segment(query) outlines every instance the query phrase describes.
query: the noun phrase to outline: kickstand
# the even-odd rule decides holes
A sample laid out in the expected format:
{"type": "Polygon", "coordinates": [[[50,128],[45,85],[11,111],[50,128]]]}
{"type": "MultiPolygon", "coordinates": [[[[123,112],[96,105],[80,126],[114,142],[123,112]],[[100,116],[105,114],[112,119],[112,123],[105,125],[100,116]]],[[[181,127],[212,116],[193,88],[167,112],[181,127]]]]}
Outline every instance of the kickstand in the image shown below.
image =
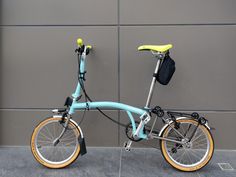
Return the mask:
{"type": "Polygon", "coordinates": [[[125,142],[124,145],[126,151],[130,152],[132,143],[134,141],[128,140],[128,142],[125,142]]]}

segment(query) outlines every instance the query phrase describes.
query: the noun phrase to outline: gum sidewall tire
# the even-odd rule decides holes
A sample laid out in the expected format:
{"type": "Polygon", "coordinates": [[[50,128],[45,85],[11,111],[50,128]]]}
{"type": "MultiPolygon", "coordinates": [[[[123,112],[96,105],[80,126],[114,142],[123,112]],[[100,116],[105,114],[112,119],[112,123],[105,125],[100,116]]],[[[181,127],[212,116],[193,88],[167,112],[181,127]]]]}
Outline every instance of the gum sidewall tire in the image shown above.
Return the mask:
{"type": "MultiPolygon", "coordinates": [[[[178,170],[186,172],[191,172],[199,170],[207,165],[211,159],[214,153],[214,141],[211,133],[209,129],[204,125],[198,125],[201,126],[204,132],[206,133],[209,140],[210,148],[206,158],[205,159],[202,163],[196,166],[192,167],[184,167],[179,165],[172,161],[168,155],[165,150],[164,141],[162,140],[160,140],[160,144],[162,155],[167,162],[173,167],[178,170]]],[[[179,119],[181,120],[177,120],[177,122],[191,122],[195,124],[196,126],[197,122],[195,120],[189,119],[179,119]]],[[[167,131],[169,127],[167,126],[165,130],[163,132],[161,136],[162,137],[166,135],[166,131],[167,131]]]]}
{"type": "MultiPolygon", "coordinates": [[[[62,164],[51,164],[46,162],[42,159],[40,157],[37,152],[35,145],[35,138],[40,128],[41,127],[52,120],[61,120],[61,118],[60,118],[49,117],[45,119],[38,124],[33,131],[31,138],[31,142],[30,143],[31,147],[31,151],[35,159],[41,164],[46,167],[51,168],[60,169],[58,168],[63,168],[73,163],[78,157],[80,153],[80,146],[77,147],[75,154],[72,156],[73,157],[64,163],[62,164]]],[[[76,125],[72,122],[70,120],[70,124],[77,129],[79,135],[80,135],[80,131],[76,125]]]]}

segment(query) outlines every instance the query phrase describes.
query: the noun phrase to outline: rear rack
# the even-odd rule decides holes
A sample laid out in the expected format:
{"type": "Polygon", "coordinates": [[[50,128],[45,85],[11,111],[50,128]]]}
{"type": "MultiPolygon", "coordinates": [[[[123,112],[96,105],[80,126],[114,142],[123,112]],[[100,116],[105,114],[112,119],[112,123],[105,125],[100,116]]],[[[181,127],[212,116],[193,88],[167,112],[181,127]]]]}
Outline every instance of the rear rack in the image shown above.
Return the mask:
{"type": "Polygon", "coordinates": [[[200,117],[198,113],[196,112],[194,112],[191,114],[179,112],[167,111],[167,115],[174,121],[176,120],[176,116],[182,117],[186,117],[194,119],[200,123],[198,124],[205,125],[207,123],[207,119],[203,117],[200,117]]]}
{"type": "Polygon", "coordinates": [[[187,117],[197,119],[199,118],[199,114],[195,112],[191,113],[193,114],[179,112],[169,111],[167,111],[167,115],[169,115],[171,117],[179,116],[183,117],[187,117]]]}

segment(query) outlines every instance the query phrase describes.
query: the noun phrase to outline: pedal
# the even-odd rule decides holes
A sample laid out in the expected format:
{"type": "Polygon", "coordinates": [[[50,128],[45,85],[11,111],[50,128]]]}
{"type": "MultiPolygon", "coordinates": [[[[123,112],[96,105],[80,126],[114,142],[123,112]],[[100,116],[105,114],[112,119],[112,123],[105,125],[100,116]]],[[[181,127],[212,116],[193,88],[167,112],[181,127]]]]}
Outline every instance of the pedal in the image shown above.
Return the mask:
{"type": "Polygon", "coordinates": [[[130,152],[131,148],[132,141],[130,139],[129,141],[124,143],[124,147],[127,152],[130,152]]]}

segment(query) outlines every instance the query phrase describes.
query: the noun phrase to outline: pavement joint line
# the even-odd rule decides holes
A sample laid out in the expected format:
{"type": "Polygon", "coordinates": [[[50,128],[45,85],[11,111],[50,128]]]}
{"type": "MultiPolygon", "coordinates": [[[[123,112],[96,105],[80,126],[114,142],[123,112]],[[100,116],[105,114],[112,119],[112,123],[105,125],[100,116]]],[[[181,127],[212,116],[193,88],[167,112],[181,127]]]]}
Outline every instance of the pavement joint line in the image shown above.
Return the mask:
{"type": "Polygon", "coordinates": [[[119,169],[119,177],[121,177],[121,173],[122,161],[122,151],[123,153],[122,147],[120,151],[120,156],[119,169]]]}
{"type": "Polygon", "coordinates": [[[224,171],[234,171],[234,169],[231,165],[231,164],[227,162],[228,163],[217,163],[221,170],[224,171]],[[227,166],[227,168],[223,167],[226,166],[227,166]]]}

